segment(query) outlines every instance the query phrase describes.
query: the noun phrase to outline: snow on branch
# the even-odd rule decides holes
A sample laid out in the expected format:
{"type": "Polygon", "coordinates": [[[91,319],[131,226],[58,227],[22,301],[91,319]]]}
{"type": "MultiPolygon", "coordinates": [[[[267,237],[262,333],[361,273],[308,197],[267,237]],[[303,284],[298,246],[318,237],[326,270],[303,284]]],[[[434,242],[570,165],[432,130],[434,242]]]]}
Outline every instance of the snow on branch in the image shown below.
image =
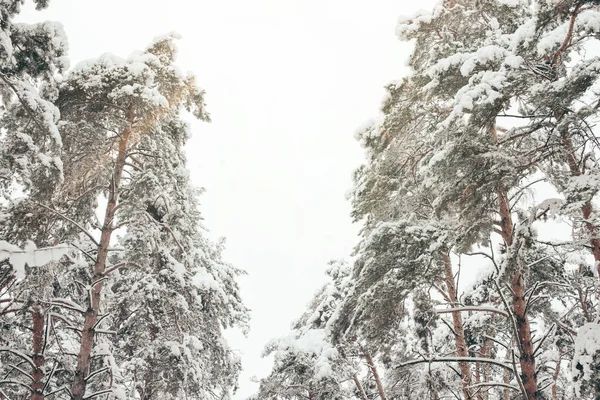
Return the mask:
{"type": "Polygon", "coordinates": [[[418,360],[413,360],[404,362],[396,365],[396,369],[408,366],[424,363],[438,363],[461,362],[474,362],[479,363],[496,365],[508,370],[514,372],[513,366],[497,360],[487,358],[475,357],[446,357],[438,358],[432,357],[434,358],[425,358],[418,360]]]}
{"type": "Polygon", "coordinates": [[[8,258],[10,263],[14,269],[16,278],[21,279],[25,277],[25,265],[32,267],[40,267],[54,261],[57,261],[70,251],[71,247],[65,244],[38,249],[35,244],[31,241],[22,249],[5,241],[0,240],[0,259],[4,259],[8,258]]]}
{"type": "Polygon", "coordinates": [[[0,352],[6,352],[10,353],[19,357],[28,363],[33,367],[35,368],[36,367],[33,361],[30,357],[23,353],[19,351],[12,348],[6,347],[0,347],[0,352]]]}
{"type": "Polygon", "coordinates": [[[494,313],[502,315],[508,318],[509,314],[505,311],[492,307],[465,306],[464,307],[460,307],[444,309],[437,309],[435,310],[437,314],[451,313],[456,311],[460,311],[464,312],[469,311],[477,311],[494,313]]]}

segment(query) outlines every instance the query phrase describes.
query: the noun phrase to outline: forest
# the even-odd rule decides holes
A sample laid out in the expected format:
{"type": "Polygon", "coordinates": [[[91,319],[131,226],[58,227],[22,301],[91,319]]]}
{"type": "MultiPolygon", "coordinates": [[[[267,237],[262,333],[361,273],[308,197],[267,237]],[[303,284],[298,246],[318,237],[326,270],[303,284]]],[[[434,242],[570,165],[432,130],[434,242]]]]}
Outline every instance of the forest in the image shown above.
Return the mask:
{"type": "MultiPolygon", "coordinates": [[[[396,37],[413,45],[408,76],[388,84],[380,113],[354,133],[365,153],[364,163],[356,168],[349,197],[354,222],[362,228],[353,253],[322,266],[327,279],[285,335],[267,342],[263,354],[274,361],[269,375],[256,378],[258,390],[249,400],[443,400],[553,400],[600,399],[600,140],[596,135],[600,114],[600,4],[594,0],[443,0],[432,9],[398,19],[396,37]]],[[[25,0],[0,0],[0,400],[133,399],[233,399],[242,367],[240,356],[225,340],[228,328],[247,330],[251,313],[243,301],[238,280],[245,271],[225,261],[223,244],[207,236],[184,149],[191,134],[190,119],[210,122],[204,93],[193,74],[183,72],[177,63],[177,34],[162,35],[125,59],[108,54],[69,67],[67,36],[59,22],[16,23],[25,0]]],[[[39,10],[53,5],[47,0],[32,0],[39,10]]]]}

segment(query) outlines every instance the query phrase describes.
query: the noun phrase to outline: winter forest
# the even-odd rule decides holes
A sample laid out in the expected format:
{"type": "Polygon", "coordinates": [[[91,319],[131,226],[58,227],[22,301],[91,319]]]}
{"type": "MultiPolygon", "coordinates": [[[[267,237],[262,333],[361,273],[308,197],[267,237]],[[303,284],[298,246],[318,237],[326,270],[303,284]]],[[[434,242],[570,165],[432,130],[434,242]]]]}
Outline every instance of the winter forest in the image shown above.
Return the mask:
{"type": "MultiPolygon", "coordinates": [[[[248,271],[228,261],[225,241],[213,239],[203,221],[202,190],[193,183],[186,149],[198,121],[212,122],[200,72],[184,72],[177,58],[179,35],[167,34],[148,41],[147,46],[124,57],[100,52],[97,58],[71,64],[68,38],[61,22],[25,22],[19,18],[27,4],[41,12],[59,0],[0,0],[0,400],[134,399],[363,400],[539,400],[600,399],[600,107],[600,3],[595,0],[445,0],[418,14],[397,17],[396,38],[411,45],[407,75],[389,83],[379,112],[354,135],[365,156],[354,168],[353,184],[347,194],[352,219],[360,232],[352,251],[318,267],[325,277],[311,288],[314,296],[286,333],[262,344],[262,355],[271,361],[269,373],[254,377],[255,394],[239,394],[244,354],[229,344],[229,331],[249,332],[253,312],[246,303],[239,282],[248,271]]],[[[310,113],[297,112],[297,119],[311,119],[310,113]]],[[[310,246],[297,246],[298,253],[311,252],[310,246]]],[[[286,270],[286,260],[278,260],[280,270],[286,270]]]]}

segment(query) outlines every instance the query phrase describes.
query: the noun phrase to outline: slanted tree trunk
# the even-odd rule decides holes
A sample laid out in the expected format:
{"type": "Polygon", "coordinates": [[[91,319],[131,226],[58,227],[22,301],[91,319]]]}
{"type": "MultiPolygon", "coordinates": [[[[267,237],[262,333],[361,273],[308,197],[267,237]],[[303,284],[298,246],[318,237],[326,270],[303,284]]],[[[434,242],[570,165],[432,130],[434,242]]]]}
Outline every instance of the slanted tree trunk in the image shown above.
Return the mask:
{"type": "MultiPolygon", "coordinates": [[[[453,327],[455,334],[455,345],[457,355],[461,357],[469,357],[468,349],[465,338],[464,329],[462,318],[461,311],[452,311],[453,327]]],[[[444,265],[444,280],[446,285],[448,297],[452,303],[452,307],[456,308],[459,307],[458,300],[457,290],[454,278],[451,259],[448,254],[442,254],[442,257],[444,265]]],[[[461,372],[463,396],[465,400],[470,400],[473,398],[469,388],[472,384],[471,369],[469,363],[465,362],[459,362],[459,367],[461,372]]]]}
{"type": "MultiPolygon", "coordinates": [[[[361,383],[356,373],[352,374],[352,379],[359,393],[361,400],[368,400],[361,383]]],[[[338,350],[341,356],[345,359],[347,359],[347,355],[343,347],[339,345],[338,350]]]]}
{"type": "Polygon", "coordinates": [[[78,355],[75,376],[72,388],[72,399],[77,400],[83,400],[87,384],[86,378],[90,371],[90,361],[93,348],[100,306],[103,283],[100,279],[104,277],[111,236],[114,229],[113,223],[116,213],[122,176],[128,154],[129,141],[132,134],[132,128],[134,117],[131,106],[129,112],[129,126],[121,133],[118,145],[118,149],[109,189],[108,201],[106,206],[100,241],[97,250],[97,256],[93,268],[92,287],[90,291],[91,299],[85,314],[80,349],[78,355]]]}
{"type": "Polygon", "coordinates": [[[367,397],[362,386],[358,377],[357,374],[353,374],[352,378],[359,393],[361,400],[367,400],[367,397]]]}
{"type": "Polygon", "coordinates": [[[380,399],[382,400],[386,400],[384,388],[380,377],[371,355],[369,352],[365,351],[364,347],[361,344],[360,349],[375,380],[376,385],[380,399]]]}
{"type": "Polygon", "coordinates": [[[44,396],[42,391],[44,386],[44,372],[43,368],[45,359],[43,353],[45,337],[44,338],[45,324],[43,311],[40,304],[36,302],[32,307],[33,333],[33,354],[32,358],[34,365],[32,373],[33,380],[31,384],[31,400],[43,400],[44,396]]]}
{"type": "Polygon", "coordinates": [[[559,374],[560,374],[561,362],[560,357],[556,364],[555,373],[554,371],[553,375],[552,394],[552,400],[559,400],[558,397],[558,385],[557,387],[559,374]]]}

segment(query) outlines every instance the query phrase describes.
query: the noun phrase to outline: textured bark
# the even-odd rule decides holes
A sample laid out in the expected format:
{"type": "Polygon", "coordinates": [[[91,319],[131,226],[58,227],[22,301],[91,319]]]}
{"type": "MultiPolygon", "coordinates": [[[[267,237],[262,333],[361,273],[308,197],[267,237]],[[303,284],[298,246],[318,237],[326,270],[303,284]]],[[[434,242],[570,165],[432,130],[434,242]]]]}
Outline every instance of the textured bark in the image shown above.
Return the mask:
{"type": "Polygon", "coordinates": [[[364,348],[360,345],[360,349],[363,354],[368,366],[372,373],[375,381],[379,396],[381,400],[386,400],[385,392],[377,369],[370,353],[366,352],[364,348]]]}
{"type": "MultiPolygon", "coordinates": [[[[462,318],[461,311],[452,311],[453,327],[455,334],[455,342],[456,352],[458,356],[465,357],[469,357],[468,349],[465,338],[464,329],[462,318]]],[[[452,264],[450,256],[446,254],[442,254],[442,257],[444,265],[444,279],[446,286],[448,296],[452,303],[452,307],[458,307],[458,296],[452,268],[452,264]]],[[[460,361],[459,366],[461,372],[463,396],[465,400],[470,400],[473,398],[469,388],[472,384],[471,369],[469,363],[460,361]]]]}
{"type": "Polygon", "coordinates": [[[552,400],[559,400],[558,397],[558,387],[557,385],[560,372],[561,365],[561,361],[560,356],[558,362],[557,360],[555,371],[553,375],[552,393],[552,400]]]}
{"type": "Polygon", "coordinates": [[[361,384],[356,374],[353,374],[352,378],[359,393],[361,400],[367,400],[367,397],[361,384]]]}
{"type": "MultiPolygon", "coordinates": [[[[511,375],[510,371],[507,369],[505,370],[504,371],[503,377],[503,381],[506,385],[510,384],[511,375]]],[[[504,387],[503,392],[503,400],[510,400],[511,396],[510,389],[504,387]]],[[[506,355],[506,360],[509,361],[510,357],[510,355],[508,351],[506,355]]]]}
{"type": "Polygon", "coordinates": [[[521,379],[526,393],[529,400],[539,399],[537,385],[534,349],[531,337],[531,333],[530,326],[526,312],[526,305],[524,284],[522,273],[519,271],[512,276],[511,281],[511,286],[513,293],[513,311],[515,316],[520,353],[521,379]]]}
{"type": "MultiPolygon", "coordinates": [[[[93,270],[92,282],[96,281],[104,276],[111,237],[114,228],[113,224],[118,202],[121,180],[127,157],[129,141],[132,133],[133,117],[133,109],[129,110],[129,126],[120,136],[117,155],[113,171],[105,213],[100,241],[97,250],[97,255],[93,270]]],[[[86,378],[90,371],[90,360],[95,338],[95,326],[98,321],[103,280],[92,287],[90,303],[85,315],[80,348],[77,359],[77,365],[72,390],[72,399],[77,400],[83,400],[87,385],[86,378]]]]}
{"type": "Polygon", "coordinates": [[[43,353],[44,343],[44,336],[45,324],[43,312],[41,306],[37,303],[32,306],[33,334],[33,353],[32,358],[34,365],[32,373],[33,380],[31,384],[31,400],[43,400],[44,396],[42,391],[44,386],[44,357],[43,353]]]}
{"type": "MultiPolygon", "coordinates": [[[[477,383],[483,382],[486,383],[491,381],[491,364],[484,364],[477,362],[477,374],[480,374],[481,370],[483,373],[483,379],[481,379],[481,375],[478,376],[477,383]]],[[[483,343],[478,352],[479,357],[486,358],[492,358],[491,355],[493,348],[493,341],[489,339],[484,339],[483,343]]],[[[489,388],[486,390],[482,390],[478,391],[477,398],[479,400],[487,400],[489,397],[489,388]]],[[[489,331],[489,336],[494,338],[495,334],[494,324],[495,322],[495,317],[496,316],[492,315],[490,323],[491,327],[489,331]]]]}
{"type": "MultiPolygon", "coordinates": [[[[528,400],[540,399],[537,384],[534,351],[531,335],[531,330],[530,325],[526,311],[525,286],[523,272],[519,266],[518,258],[518,254],[513,256],[509,263],[508,271],[510,279],[510,285],[513,295],[512,310],[514,315],[517,334],[517,341],[520,352],[521,379],[528,400]]],[[[498,190],[499,213],[501,219],[500,223],[502,236],[508,248],[513,244],[513,225],[507,191],[501,183],[498,190]]]]}
{"type": "MultiPolygon", "coordinates": [[[[522,270],[518,258],[518,250],[516,250],[516,254],[512,254],[511,258],[507,260],[508,264],[507,273],[510,280],[510,286],[513,294],[512,309],[513,316],[515,320],[516,337],[520,355],[521,379],[527,400],[534,400],[541,399],[538,392],[534,351],[531,335],[531,329],[527,313],[525,294],[525,283],[522,270]]],[[[508,192],[504,185],[501,181],[498,185],[497,193],[500,234],[507,248],[510,248],[513,244],[513,224],[508,192]]],[[[490,127],[490,134],[493,140],[497,142],[497,135],[495,125],[490,127]]]]}

